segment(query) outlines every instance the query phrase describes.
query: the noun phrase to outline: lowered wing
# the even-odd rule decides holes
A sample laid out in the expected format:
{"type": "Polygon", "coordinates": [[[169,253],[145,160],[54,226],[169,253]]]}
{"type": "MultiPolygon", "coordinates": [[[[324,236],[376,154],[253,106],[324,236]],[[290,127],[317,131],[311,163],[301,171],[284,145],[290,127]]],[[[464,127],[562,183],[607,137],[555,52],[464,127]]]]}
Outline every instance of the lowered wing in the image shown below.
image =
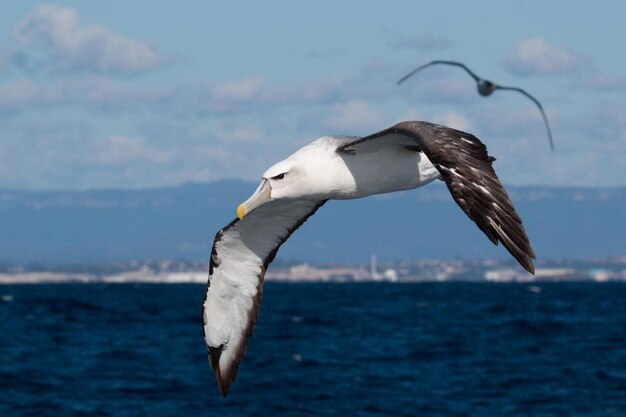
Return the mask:
{"type": "Polygon", "coordinates": [[[305,222],[326,201],[298,200],[275,200],[262,205],[251,212],[241,220],[236,219],[217,233],[212,247],[207,288],[203,309],[204,334],[209,354],[209,362],[215,373],[220,393],[226,397],[230,385],[235,378],[257,318],[261,300],[263,280],[267,268],[274,258],[279,248],[299,226],[305,222]]]}

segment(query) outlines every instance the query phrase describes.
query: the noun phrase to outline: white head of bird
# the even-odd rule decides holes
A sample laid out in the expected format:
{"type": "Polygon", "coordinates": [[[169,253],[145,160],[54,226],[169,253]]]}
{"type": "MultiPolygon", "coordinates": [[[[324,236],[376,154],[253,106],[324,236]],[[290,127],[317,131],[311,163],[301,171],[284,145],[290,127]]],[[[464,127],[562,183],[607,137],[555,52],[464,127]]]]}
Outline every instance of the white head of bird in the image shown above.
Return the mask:
{"type": "Polygon", "coordinates": [[[329,137],[322,137],[298,150],[287,158],[275,164],[264,172],[261,183],[253,195],[239,206],[237,210],[237,216],[241,219],[255,208],[271,200],[282,199],[307,199],[316,200],[334,198],[348,198],[355,190],[355,181],[341,156],[336,152],[337,146],[336,142],[337,138],[329,137]]]}

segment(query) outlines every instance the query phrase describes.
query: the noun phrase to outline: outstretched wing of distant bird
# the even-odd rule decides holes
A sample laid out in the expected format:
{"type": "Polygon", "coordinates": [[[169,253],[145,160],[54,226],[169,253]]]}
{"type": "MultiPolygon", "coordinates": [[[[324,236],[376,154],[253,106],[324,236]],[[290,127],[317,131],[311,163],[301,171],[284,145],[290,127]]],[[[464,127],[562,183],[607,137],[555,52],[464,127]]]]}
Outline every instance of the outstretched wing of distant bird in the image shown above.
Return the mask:
{"type": "Polygon", "coordinates": [[[552,135],[548,120],[544,110],[542,106],[538,100],[530,94],[521,88],[505,86],[495,85],[495,88],[501,90],[506,90],[515,91],[519,92],[527,97],[535,103],[539,109],[545,124],[548,134],[551,150],[554,151],[554,147],[552,135]]]}
{"type": "Polygon", "coordinates": [[[440,64],[456,66],[461,68],[465,70],[477,83],[482,79],[472,72],[467,66],[460,62],[443,60],[434,60],[415,69],[410,72],[400,79],[396,84],[399,85],[418,72],[427,67],[440,64]]]}

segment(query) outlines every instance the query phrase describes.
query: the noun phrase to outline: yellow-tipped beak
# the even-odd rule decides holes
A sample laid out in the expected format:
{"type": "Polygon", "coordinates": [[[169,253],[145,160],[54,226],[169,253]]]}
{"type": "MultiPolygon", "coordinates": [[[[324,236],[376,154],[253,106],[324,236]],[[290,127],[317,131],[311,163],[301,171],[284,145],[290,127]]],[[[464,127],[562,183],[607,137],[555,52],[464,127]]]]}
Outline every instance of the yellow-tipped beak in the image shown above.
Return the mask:
{"type": "Polygon", "coordinates": [[[245,209],[244,204],[240,204],[237,209],[237,216],[239,219],[243,219],[243,218],[247,213],[245,209]]]}
{"type": "Polygon", "coordinates": [[[237,217],[242,220],[247,214],[257,207],[271,200],[271,187],[268,180],[264,179],[261,183],[257,189],[249,199],[239,205],[237,209],[237,217]]]}

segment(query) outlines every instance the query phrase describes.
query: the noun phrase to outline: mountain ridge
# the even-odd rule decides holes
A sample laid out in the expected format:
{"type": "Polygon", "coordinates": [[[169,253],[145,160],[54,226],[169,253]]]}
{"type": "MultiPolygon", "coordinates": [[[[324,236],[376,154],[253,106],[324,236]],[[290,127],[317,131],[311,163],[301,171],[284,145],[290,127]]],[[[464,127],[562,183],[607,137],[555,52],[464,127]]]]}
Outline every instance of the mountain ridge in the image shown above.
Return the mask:
{"type": "MultiPolygon", "coordinates": [[[[189,183],[177,186],[142,189],[32,191],[0,190],[0,262],[96,263],[133,259],[207,259],[215,232],[234,218],[236,206],[255,190],[257,183],[234,180],[206,183],[189,183]]],[[[442,182],[416,190],[375,196],[359,200],[330,202],[298,230],[279,252],[279,258],[315,262],[363,262],[374,252],[382,260],[438,258],[502,258],[510,255],[502,248],[494,247],[456,205],[442,182]]],[[[537,256],[544,258],[622,256],[626,251],[626,187],[595,188],[582,187],[505,186],[523,220],[537,256]]]]}

